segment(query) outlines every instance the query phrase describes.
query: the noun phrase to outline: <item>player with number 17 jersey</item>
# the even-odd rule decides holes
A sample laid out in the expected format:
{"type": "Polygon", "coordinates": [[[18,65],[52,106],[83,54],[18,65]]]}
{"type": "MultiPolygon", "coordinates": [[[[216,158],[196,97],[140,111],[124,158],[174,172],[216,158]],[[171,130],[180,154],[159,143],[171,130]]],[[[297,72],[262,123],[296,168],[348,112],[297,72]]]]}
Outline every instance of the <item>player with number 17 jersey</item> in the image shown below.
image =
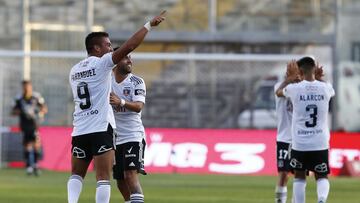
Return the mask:
{"type": "Polygon", "coordinates": [[[328,117],[329,101],[335,94],[333,87],[329,84],[324,82],[303,80],[302,82],[287,85],[284,89],[284,96],[291,99],[293,105],[292,136],[293,139],[292,144],[292,149],[300,151],[315,151],[329,149],[329,144],[330,134],[328,124],[328,117]]]}
{"type": "Polygon", "coordinates": [[[72,136],[76,136],[90,133],[106,131],[109,125],[115,130],[115,121],[112,108],[109,102],[109,98],[111,89],[111,75],[114,64],[112,60],[112,51],[100,57],[92,56],[88,57],[72,67],[69,77],[75,104],[75,110],[73,114],[73,129],[72,136]]]}

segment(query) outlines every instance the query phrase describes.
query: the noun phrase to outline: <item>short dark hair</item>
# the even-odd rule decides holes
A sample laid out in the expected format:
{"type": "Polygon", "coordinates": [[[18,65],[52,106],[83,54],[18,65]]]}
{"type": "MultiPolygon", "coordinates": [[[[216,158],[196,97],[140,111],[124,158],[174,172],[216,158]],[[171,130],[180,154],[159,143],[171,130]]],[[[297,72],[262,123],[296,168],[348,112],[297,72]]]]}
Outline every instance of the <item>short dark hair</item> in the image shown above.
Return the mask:
{"type": "Polygon", "coordinates": [[[307,57],[309,56],[305,57],[304,57],[298,60],[297,63],[298,67],[304,71],[305,72],[307,72],[313,70],[315,67],[315,60],[311,57],[307,57]]]}
{"type": "Polygon", "coordinates": [[[100,39],[104,37],[109,37],[109,34],[105,32],[92,32],[88,34],[85,40],[85,44],[86,48],[88,54],[91,54],[90,53],[92,50],[95,44],[96,45],[100,44],[100,39]]]}
{"type": "Polygon", "coordinates": [[[22,83],[22,85],[29,84],[31,84],[31,81],[29,80],[23,80],[22,83]]]}

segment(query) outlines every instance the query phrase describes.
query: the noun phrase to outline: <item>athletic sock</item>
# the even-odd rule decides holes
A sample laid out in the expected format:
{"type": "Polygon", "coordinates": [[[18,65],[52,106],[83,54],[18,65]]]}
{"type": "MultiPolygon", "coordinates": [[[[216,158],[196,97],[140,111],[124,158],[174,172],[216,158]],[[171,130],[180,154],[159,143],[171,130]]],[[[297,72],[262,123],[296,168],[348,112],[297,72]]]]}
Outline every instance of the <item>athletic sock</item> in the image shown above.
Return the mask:
{"type": "Polygon", "coordinates": [[[131,203],[130,199],[129,201],[125,201],[125,203],[131,203]]]}
{"type": "Polygon", "coordinates": [[[35,152],[33,149],[28,152],[28,156],[29,166],[31,167],[35,167],[35,152]]]}
{"type": "Polygon", "coordinates": [[[110,195],[111,191],[110,181],[108,180],[100,180],[97,182],[96,195],[96,203],[109,203],[110,199],[110,195]]]}
{"type": "Polygon", "coordinates": [[[317,189],[318,203],[326,203],[330,188],[330,184],[328,179],[326,178],[321,178],[317,180],[317,189]]]}
{"type": "Polygon", "coordinates": [[[34,163],[36,164],[38,162],[39,158],[39,153],[36,149],[34,152],[34,163]]]}
{"type": "Polygon", "coordinates": [[[26,167],[30,167],[29,156],[29,151],[25,150],[24,154],[24,158],[26,163],[26,167]]]}
{"type": "Polygon", "coordinates": [[[295,178],[293,184],[293,189],[294,201],[297,203],[305,203],[305,195],[306,183],[305,179],[299,179],[295,178]]]}
{"type": "Polygon", "coordinates": [[[275,193],[276,197],[275,198],[275,203],[286,203],[287,197],[287,187],[285,186],[276,186],[275,193]]]}
{"type": "Polygon", "coordinates": [[[144,203],[144,195],[140,194],[132,194],[131,193],[130,198],[131,203],[144,203]]]}
{"type": "Polygon", "coordinates": [[[69,179],[67,184],[68,196],[68,203],[77,203],[82,189],[83,180],[81,176],[77,175],[71,175],[69,179]]]}

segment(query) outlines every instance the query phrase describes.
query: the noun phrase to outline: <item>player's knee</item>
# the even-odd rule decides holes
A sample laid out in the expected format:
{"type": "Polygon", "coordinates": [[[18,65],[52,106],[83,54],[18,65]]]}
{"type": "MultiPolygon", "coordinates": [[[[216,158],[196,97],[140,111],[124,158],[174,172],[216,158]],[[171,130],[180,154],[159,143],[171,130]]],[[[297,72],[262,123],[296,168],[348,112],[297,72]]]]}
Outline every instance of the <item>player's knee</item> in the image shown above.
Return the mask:
{"type": "Polygon", "coordinates": [[[97,180],[110,180],[110,173],[109,173],[106,171],[99,171],[101,172],[97,172],[96,177],[97,180]]]}

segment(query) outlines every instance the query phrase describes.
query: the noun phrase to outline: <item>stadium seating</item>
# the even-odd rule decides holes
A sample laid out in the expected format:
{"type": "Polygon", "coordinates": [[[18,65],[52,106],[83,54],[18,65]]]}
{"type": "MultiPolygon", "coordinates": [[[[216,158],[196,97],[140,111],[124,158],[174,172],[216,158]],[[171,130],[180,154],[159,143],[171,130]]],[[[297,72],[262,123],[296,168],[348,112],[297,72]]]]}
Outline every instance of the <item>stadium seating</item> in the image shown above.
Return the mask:
{"type": "MultiPolygon", "coordinates": [[[[251,102],[252,96],[251,89],[254,79],[259,79],[264,72],[262,67],[269,66],[259,62],[255,65],[247,62],[241,63],[218,63],[214,64],[203,62],[190,66],[188,62],[170,61],[151,62],[139,62],[140,69],[134,72],[144,77],[148,88],[148,103],[144,113],[144,123],[150,127],[218,127],[222,128],[237,127],[236,122],[238,114],[251,102]],[[190,68],[194,69],[196,77],[191,76],[190,68]],[[238,71],[246,72],[247,76],[243,77],[238,71]],[[212,66],[222,67],[216,71],[212,66]]],[[[333,16],[333,1],[321,1],[321,13],[316,13],[310,0],[299,0],[289,1],[284,5],[275,0],[232,0],[222,1],[218,0],[217,28],[219,32],[228,32],[247,31],[252,32],[267,31],[296,32],[301,29],[310,31],[312,27],[323,29],[332,24],[333,16]]],[[[168,10],[173,15],[160,30],[185,31],[191,32],[208,31],[208,17],[202,11],[207,12],[208,0],[203,0],[194,5],[189,0],[162,0],[150,1],[134,0],[130,1],[122,0],[95,1],[95,25],[103,25],[105,29],[133,31],[149,17],[159,13],[159,8],[168,10]]],[[[44,123],[48,125],[71,125],[71,116],[72,108],[71,93],[67,84],[67,75],[70,67],[75,63],[76,59],[40,59],[32,58],[32,77],[35,89],[43,94],[48,102],[50,111],[44,123]]],[[[77,25],[83,25],[86,18],[84,10],[86,1],[39,0],[30,2],[30,22],[35,23],[53,23],[77,25]]],[[[21,15],[10,15],[18,12],[21,7],[21,1],[3,0],[0,4],[0,37],[1,49],[21,49],[21,15]]],[[[83,50],[83,32],[55,32],[40,30],[32,30],[32,50],[83,50]]],[[[5,61],[7,67],[4,78],[4,91],[3,112],[9,111],[13,98],[20,90],[20,85],[22,64],[17,60],[5,60],[0,57],[1,62],[5,61]]],[[[149,51],[164,52],[168,51],[160,41],[146,46],[149,51]]],[[[215,52],[240,52],[230,44],[219,45],[215,52]]],[[[195,45],[196,52],[214,52],[211,45],[195,45]]],[[[270,45],[258,46],[257,52],[266,52],[275,49],[270,45]]],[[[12,125],[16,123],[16,119],[5,116],[4,125],[12,125]]],[[[175,49],[180,52],[188,52],[188,46],[179,44],[175,49]]]]}

